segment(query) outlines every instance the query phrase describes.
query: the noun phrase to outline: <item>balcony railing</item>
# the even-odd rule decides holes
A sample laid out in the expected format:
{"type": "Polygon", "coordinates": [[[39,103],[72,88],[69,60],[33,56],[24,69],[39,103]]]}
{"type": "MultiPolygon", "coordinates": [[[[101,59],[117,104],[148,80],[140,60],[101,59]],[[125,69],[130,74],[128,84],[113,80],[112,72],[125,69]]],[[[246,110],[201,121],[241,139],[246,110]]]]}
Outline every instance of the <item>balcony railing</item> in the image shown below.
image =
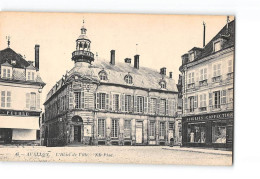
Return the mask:
{"type": "Polygon", "coordinates": [[[83,50],[76,50],[78,51],[74,51],[72,54],[73,58],[75,56],[82,55],[87,56],[93,58],[94,58],[94,54],[92,52],[83,50]]]}
{"type": "Polygon", "coordinates": [[[205,80],[199,81],[199,85],[200,87],[207,86],[208,85],[207,80],[206,78],[205,80]]]}
{"type": "Polygon", "coordinates": [[[221,76],[215,76],[217,77],[213,77],[212,80],[213,83],[220,82],[221,80],[221,76]]]}
{"type": "Polygon", "coordinates": [[[233,79],[234,74],[235,73],[231,72],[227,74],[227,79],[230,80],[228,79],[233,79]]]}
{"type": "Polygon", "coordinates": [[[191,89],[195,88],[195,83],[192,83],[188,84],[188,89],[191,89]]]}

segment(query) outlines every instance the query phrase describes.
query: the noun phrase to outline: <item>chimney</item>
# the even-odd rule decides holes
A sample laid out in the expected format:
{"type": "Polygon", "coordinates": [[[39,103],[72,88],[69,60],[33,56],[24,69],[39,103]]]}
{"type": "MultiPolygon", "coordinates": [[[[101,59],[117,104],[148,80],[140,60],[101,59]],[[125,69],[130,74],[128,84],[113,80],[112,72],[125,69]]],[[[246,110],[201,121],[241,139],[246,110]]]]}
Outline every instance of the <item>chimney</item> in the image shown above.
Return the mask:
{"type": "Polygon", "coordinates": [[[115,50],[111,50],[110,52],[111,52],[110,64],[113,65],[115,65],[115,50]]]}
{"type": "Polygon", "coordinates": [[[169,72],[169,78],[173,79],[172,78],[172,72],[169,72]]]}
{"type": "Polygon", "coordinates": [[[203,22],[203,47],[205,47],[205,34],[206,28],[206,24],[207,23],[203,22]]]}
{"type": "Polygon", "coordinates": [[[164,67],[160,69],[160,74],[165,75],[166,75],[166,67],[164,67]]]}
{"type": "Polygon", "coordinates": [[[35,47],[35,66],[38,72],[39,68],[39,51],[40,45],[36,44],[35,47]]]}
{"type": "Polygon", "coordinates": [[[125,63],[131,64],[131,58],[125,58],[125,63]]]}
{"type": "Polygon", "coordinates": [[[134,58],[134,68],[139,69],[139,55],[135,55],[134,58]]]}

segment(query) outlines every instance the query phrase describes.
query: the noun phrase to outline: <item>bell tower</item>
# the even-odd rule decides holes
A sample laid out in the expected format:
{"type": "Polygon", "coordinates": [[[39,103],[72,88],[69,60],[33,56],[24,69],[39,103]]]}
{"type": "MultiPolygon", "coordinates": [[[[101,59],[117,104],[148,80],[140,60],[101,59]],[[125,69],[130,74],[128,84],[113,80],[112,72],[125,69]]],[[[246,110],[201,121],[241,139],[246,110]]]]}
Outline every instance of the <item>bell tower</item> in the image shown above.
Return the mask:
{"type": "Polygon", "coordinates": [[[90,64],[91,64],[92,61],[94,61],[94,55],[90,50],[91,42],[88,38],[86,34],[87,29],[85,27],[85,23],[83,19],[83,24],[81,29],[81,33],[77,40],[76,41],[76,52],[75,50],[72,54],[72,59],[75,63],[80,62],[86,62],[90,64]]]}

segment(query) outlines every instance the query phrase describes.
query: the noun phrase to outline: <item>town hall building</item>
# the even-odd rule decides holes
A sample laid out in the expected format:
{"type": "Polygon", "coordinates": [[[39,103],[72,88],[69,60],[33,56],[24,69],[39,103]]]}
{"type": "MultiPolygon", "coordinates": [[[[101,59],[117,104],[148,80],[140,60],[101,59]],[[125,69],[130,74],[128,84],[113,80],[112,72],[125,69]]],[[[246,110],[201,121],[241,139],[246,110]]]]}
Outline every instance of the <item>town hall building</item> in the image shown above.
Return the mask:
{"type": "Polygon", "coordinates": [[[45,108],[45,112],[43,124],[43,130],[44,138],[43,145],[52,146],[62,146],[71,144],[94,145],[168,145],[175,137],[175,122],[177,115],[178,90],[172,76],[172,71],[167,76],[165,66],[157,71],[152,69],[140,66],[140,55],[136,54],[133,60],[130,58],[125,58],[123,62],[116,61],[115,50],[111,50],[111,56],[109,61],[94,58],[94,54],[90,51],[91,42],[86,34],[87,29],[83,25],[81,29],[81,33],[76,42],[76,49],[72,54],[72,59],[75,63],[74,67],[59,80],[48,93],[44,104],[45,108]]]}

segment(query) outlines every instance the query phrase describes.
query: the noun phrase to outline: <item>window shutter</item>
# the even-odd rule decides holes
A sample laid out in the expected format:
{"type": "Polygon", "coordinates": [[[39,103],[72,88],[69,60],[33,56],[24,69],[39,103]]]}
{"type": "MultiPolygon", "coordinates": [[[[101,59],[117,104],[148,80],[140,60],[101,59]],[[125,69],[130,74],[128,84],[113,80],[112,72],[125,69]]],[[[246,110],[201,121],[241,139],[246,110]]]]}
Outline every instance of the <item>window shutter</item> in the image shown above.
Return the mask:
{"type": "Polygon", "coordinates": [[[109,93],[106,93],[106,101],[105,106],[106,104],[106,110],[109,110],[109,107],[110,97],[109,93]]]}
{"type": "Polygon", "coordinates": [[[206,102],[207,104],[206,99],[206,94],[205,92],[204,97],[203,107],[207,107],[207,105],[206,102]]]}
{"type": "Polygon", "coordinates": [[[221,93],[221,104],[226,104],[226,90],[222,90],[221,93]]]}
{"type": "Polygon", "coordinates": [[[133,112],[134,108],[133,110],[134,103],[133,102],[133,97],[131,95],[130,100],[130,105],[129,103],[130,107],[130,111],[133,112]]]}
{"type": "Polygon", "coordinates": [[[194,96],[194,108],[197,108],[198,106],[198,96],[196,96],[198,95],[194,96]]]}
{"type": "Polygon", "coordinates": [[[30,93],[26,93],[26,108],[30,108],[30,93]]]}
{"type": "Polygon", "coordinates": [[[125,109],[125,94],[121,94],[121,109],[124,113],[125,109]]]}
{"type": "Polygon", "coordinates": [[[187,98],[184,98],[184,109],[187,110],[188,108],[187,102],[187,98]]]}
{"type": "Polygon", "coordinates": [[[112,110],[115,111],[115,94],[112,94],[112,110]]]}
{"type": "Polygon", "coordinates": [[[37,96],[37,100],[36,105],[37,105],[37,109],[40,109],[40,94],[38,92],[37,96]]]}
{"type": "Polygon", "coordinates": [[[212,98],[212,93],[209,93],[209,106],[212,106],[213,105],[212,101],[213,103],[212,98]]]}
{"type": "Polygon", "coordinates": [[[100,107],[100,103],[99,105],[100,99],[100,93],[96,93],[96,109],[99,109],[100,107]]]}
{"type": "Polygon", "coordinates": [[[199,101],[199,105],[200,103],[199,107],[203,107],[203,103],[202,105],[203,100],[203,96],[201,95],[200,94],[199,101]]]}
{"type": "Polygon", "coordinates": [[[134,95],[134,112],[137,112],[137,97],[138,96],[134,95]]]}
{"type": "Polygon", "coordinates": [[[205,68],[204,71],[204,80],[208,79],[207,78],[207,68],[205,68]]]}
{"type": "Polygon", "coordinates": [[[173,102],[173,114],[174,116],[177,111],[177,104],[176,99],[173,99],[172,104],[173,102]]]}
{"type": "Polygon", "coordinates": [[[169,115],[169,101],[170,100],[166,99],[166,115],[169,115]]]}
{"type": "Polygon", "coordinates": [[[148,113],[151,114],[151,107],[152,109],[151,104],[151,97],[148,97],[148,113]]]}
{"type": "Polygon", "coordinates": [[[69,92],[69,109],[73,109],[74,107],[74,96],[73,92],[69,92]]]}
{"type": "Polygon", "coordinates": [[[144,97],[144,113],[147,113],[147,109],[148,99],[147,97],[144,97]]]}
{"type": "Polygon", "coordinates": [[[160,113],[160,98],[157,98],[157,109],[156,114],[159,115],[160,113]]]}
{"type": "Polygon", "coordinates": [[[88,102],[88,98],[86,97],[88,97],[88,93],[86,89],[84,91],[84,108],[90,108],[90,102],[88,102]]]}
{"type": "Polygon", "coordinates": [[[83,90],[82,92],[81,90],[81,108],[85,108],[84,103],[85,105],[84,98],[85,100],[84,95],[85,95],[83,90]]]}

